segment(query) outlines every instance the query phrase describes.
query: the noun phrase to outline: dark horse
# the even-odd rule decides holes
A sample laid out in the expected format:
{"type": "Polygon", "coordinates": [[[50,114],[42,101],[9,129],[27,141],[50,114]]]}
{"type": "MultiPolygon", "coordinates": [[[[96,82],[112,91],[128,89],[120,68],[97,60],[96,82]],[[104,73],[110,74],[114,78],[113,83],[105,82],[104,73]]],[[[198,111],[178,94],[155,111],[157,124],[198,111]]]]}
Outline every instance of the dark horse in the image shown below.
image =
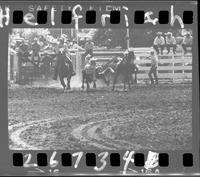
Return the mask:
{"type": "Polygon", "coordinates": [[[68,90],[72,88],[70,86],[71,76],[72,78],[71,70],[69,64],[65,61],[67,61],[67,57],[64,52],[61,52],[61,51],[57,54],[56,58],[57,56],[57,59],[55,69],[55,76],[56,78],[58,74],[60,79],[60,80],[62,87],[63,85],[64,91],[66,87],[66,85],[64,79],[66,76],[67,78],[67,88],[68,90]]]}
{"type": "Polygon", "coordinates": [[[119,75],[123,75],[124,83],[124,91],[126,88],[126,82],[128,82],[129,89],[131,89],[131,85],[130,82],[132,75],[134,69],[135,71],[134,59],[135,61],[135,56],[133,51],[129,51],[127,55],[117,64],[114,77],[113,86],[112,90],[114,91],[116,82],[117,82],[117,77],[118,79],[119,75]]]}

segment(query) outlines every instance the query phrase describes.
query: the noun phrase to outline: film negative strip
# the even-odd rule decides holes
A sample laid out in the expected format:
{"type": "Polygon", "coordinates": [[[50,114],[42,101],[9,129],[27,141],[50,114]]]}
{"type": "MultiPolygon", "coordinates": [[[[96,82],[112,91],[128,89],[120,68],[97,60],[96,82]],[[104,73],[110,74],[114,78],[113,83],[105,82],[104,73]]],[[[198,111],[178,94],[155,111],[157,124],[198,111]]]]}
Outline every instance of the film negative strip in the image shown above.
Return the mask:
{"type": "Polygon", "coordinates": [[[0,66],[0,111],[1,115],[0,132],[0,175],[126,175],[164,175],[200,175],[199,118],[199,92],[198,17],[197,1],[79,1],[54,1],[0,1],[0,51],[1,55],[0,66]]]}

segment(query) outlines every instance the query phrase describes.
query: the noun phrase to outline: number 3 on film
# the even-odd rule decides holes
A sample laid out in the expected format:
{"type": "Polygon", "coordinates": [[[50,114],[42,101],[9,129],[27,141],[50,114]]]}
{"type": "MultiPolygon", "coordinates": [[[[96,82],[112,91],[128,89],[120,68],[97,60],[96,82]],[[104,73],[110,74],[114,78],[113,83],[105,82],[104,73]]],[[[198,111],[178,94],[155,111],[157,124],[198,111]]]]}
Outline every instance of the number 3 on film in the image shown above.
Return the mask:
{"type": "Polygon", "coordinates": [[[106,166],[107,164],[106,159],[109,153],[107,152],[103,152],[97,155],[100,157],[102,156],[102,159],[101,157],[100,162],[103,164],[99,167],[95,166],[94,169],[94,170],[98,171],[102,171],[106,166]]]}

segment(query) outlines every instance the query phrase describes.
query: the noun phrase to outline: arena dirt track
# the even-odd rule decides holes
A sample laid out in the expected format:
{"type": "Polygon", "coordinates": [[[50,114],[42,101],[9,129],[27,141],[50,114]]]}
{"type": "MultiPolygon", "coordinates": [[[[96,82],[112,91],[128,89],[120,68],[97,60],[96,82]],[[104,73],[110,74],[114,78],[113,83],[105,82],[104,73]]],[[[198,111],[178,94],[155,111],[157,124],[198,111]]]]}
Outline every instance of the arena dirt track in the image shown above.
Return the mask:
{"type": "MultiPolygon", "coordinates": [[[[192,88],[190,84],[185,85],[173,85],[169,86],[165,85],[156,87],[142,86],[132,87],[132,91],[128,92],[118,91],[112,92],[107,88],[99,88],[88,92],[84,91],[74,90],[70,92],[63,93],[61,89],[57,88],[42,88],[18,87],[13,87],[9,88],[8,98],[9,134],[9,145],[11,149],[45,149],[68,150],[104,149],[111,150],[126,149],[143,150],[147,149],[156,150],[169,150],[190,149],[192,142],[192,88]]],[[[119,90],[122,88],[116,88],[119,90]]]]}

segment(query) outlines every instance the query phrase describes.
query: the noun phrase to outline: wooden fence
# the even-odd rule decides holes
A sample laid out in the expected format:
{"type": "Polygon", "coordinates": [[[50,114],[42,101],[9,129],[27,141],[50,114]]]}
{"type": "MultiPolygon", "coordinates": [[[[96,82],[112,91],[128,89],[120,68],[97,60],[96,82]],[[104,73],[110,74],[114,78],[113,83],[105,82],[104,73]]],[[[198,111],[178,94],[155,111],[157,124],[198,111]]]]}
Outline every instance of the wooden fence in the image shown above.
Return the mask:
{"type": "MultiPolygon", "coordinates": [[[[179,79],[192,79],[192,53],[184,55],[181,53],[174,54],[170,53],[171,54],[158,55],[158,59],[159,63],[158,66],[158,70],[159,78],[162,79],[170,79],[174,80],[179,79]]],[[[150,69],[151,60],[145,58],[148,56],[150,56],[150,52],[153,50],[150,48],[136,48],[138,49],[134,49],[134,54],[135,52],[136,58],[135,63],[137,64],[139,68],[138,79],[148,79],[148,72],[150,69]]],[[[97,63],[105,63],[113,57],[122,53],[122,51],[112,52],[104,52],[98,51],[100,52],[94,52],[97,63]]]]}
{"type": "MultiPolygon", "coordinates": [[[[177,53],[179,54],[174,55],[170,53],[170,54],[159,55],[158,58],[159,62],[158,69],[158,75],[160,79],[168,79],[172,80],[181,79],[192,79],[192,54],[183,55],[182,53],[177,53]]],[[[138,79],[143,80],[148,79],[148,72],[150,68],[150,63],[152,62],[148,59],[145,58],[151,54],[149,53],[153,50],[150,48],[134,48],[134,52],[136,56],[136,58],[135,62],[139,67],[138,79]]],[[[117,55],[119,55],[125,52],[126,51],[120,50],[97,50],[95,51],[94,52],[94,56],[97,60],[97,64],[104,64],[117,55]]],[[[17,63],[18,59],[15,52],[10,52],[10,56],[8,58],[9,67],[8,68],[8,74],[9,80],[13,80],[17,77],[17,73],[19,70],[17,63]]],[[[71,58],[72,62],[77,75],[76,74],[76,79],[80,80],[81,78],[81,69],[82,71],[81,57],[84,52],[85,51],[76,52],[75,50],[71,56],[71,58]]],[[[30,63],[25,64],[22,69],[26,69],[26,73],[30,71],[29,75],[29,77],[36,78],[41,77],[41,75],[36,74],[36,72],[32,69],[33,65],[30,63]]]]}

